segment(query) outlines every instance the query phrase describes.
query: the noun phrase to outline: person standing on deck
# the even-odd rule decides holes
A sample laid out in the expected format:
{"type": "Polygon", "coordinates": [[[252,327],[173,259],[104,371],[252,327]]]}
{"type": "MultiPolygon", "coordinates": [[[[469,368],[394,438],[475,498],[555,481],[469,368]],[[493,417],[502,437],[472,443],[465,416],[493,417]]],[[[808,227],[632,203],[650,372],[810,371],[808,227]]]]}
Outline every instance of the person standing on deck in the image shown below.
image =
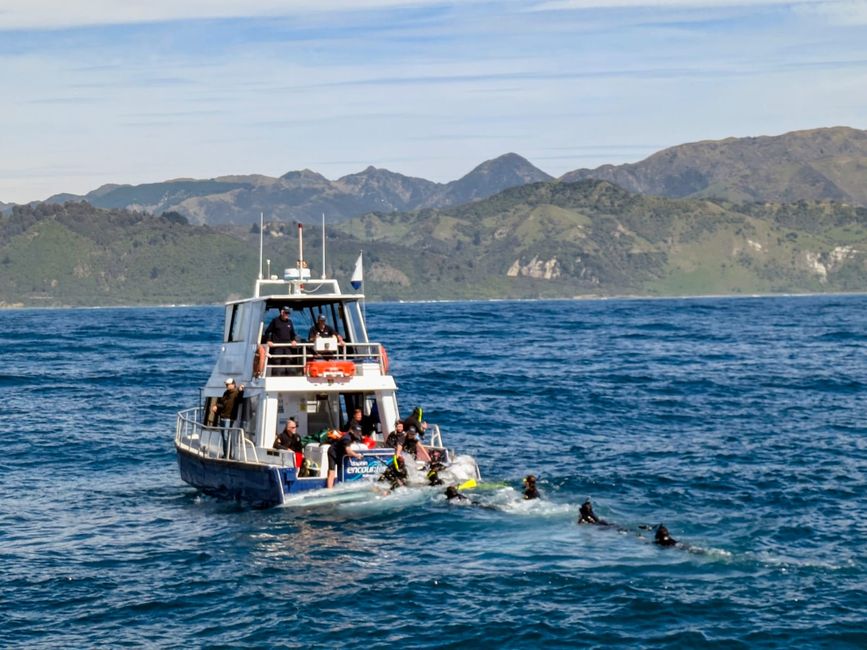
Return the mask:
{"type": "MultiPolygon", "coordinates": [[[[272,320],[266,329],[263,334],[263,342],[267,344],[269,348],[269,354],[275,344],[280,345],[290,344],[294,348],[297,343],[297,338],[293,323],[290,317],[291,313],[291,309],[287,305],[280,308],[280,314],[272,320]]],[[[284,356],[289,354],[289,350],[284,347],[279,347],[272,352],[281,357],[274,359],[274,365],[289,365],[289,359],[284,356]]]]}
{"type": "Polygon", "coordinates": [[[326,485],[328,489],[333,488],[336,477],[337,468],[342,463],[344,456],[348,455],[353,458],[362,459],[363,455],[352,449],[353,439],[349,432],[341,436],[339,432],[333,432],[334,436],[329,432],[329,438],[331,443],[327,453],[329,465],[326,485]]]}
{"type": "MultiPolygon", "coordinates": [[[[316,339],[321,337],[324,338],[336,337],[339,345],[344,345],[344,340],[341,335],[334,330],[331,326],[327,324],[325,314],[319,314],[315,323],[310,329],[308,333],[308,342],[315,343],[316,339]]],[[[315,355],[320,358],[327,356],[333,356],[334,352],[322,353],[315,355]]]]}
{"type": "Polygon", "coordinates": [[[225,381],[226,389],[221,397],[217,399],[216,403],[212,406],[211,411],[217,414],[219,419],[219,424],[222,428],[226,429],[231,427],[232,423],[237,417],[239,407],[243,397],[244,385],[236,386],[234,379],[228,377],[225,381]]]}
{"type": "Polygon", "coordinates": [[[216,403],[212,406],[211,411],[218,416],[221,429],[222,447],[222,454],[225,459],[231,455],[230,443],[228,432],[237,417],[239,408],[243,397],[244,385],[236,386],[233,378],[225,379],[226,389],[221,397],[217,399],[216,403]]]}

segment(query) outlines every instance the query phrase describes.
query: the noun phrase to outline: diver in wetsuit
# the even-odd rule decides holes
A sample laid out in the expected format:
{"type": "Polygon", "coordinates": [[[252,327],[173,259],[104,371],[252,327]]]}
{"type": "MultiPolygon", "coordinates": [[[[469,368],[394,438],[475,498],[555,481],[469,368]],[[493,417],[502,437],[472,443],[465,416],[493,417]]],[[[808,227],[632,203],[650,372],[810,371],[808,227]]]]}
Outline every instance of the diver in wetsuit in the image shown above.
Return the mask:
{"type": "Polygon", "coordinates": [[[580,507],[578,523],[580,524],[609,525],[606,521],[601,519],[594,513],[590,499],[588,498],[580,507]]]}
{"type": "Polygon", "coordinates": [[[523,494],[525,500],[535,499],[541,497],[536,486],[536,477],[531,474],[526,476],[523,480],[524,489],[523,494]]]}
{"type": "Polygon", "coordinates": [[[438,476],[438,472],[445,468],[442,463],[433,460],[429,465],[428,471],[426,475],[430,486],[444,485],[444,481],[438,476]]]}
{"type": "Polygon", "coordinates": [[[677,540],[671,537],[668,530],[664,524],[659,524],[655,533],[654,544],[656,544],[665,547],[670,547],[678,544],[677,540]]]}
{"type": "Polygon", "coordinates": [[[379,481],[389,482],[392,491],[398,487],[405,486],[408,478],[407,472],[404,460],[402,457],[395,455],[389,463],[385,471],[379,476],[379,481]]]}
{"type": "Polygon", "coordinates": [[[456,486],[449,486],[445,491],[445,495],[448,501],[451,501],[457,499],[458,502],[464,500],[468,500],[468,498],[459,492],[456,486]]]}

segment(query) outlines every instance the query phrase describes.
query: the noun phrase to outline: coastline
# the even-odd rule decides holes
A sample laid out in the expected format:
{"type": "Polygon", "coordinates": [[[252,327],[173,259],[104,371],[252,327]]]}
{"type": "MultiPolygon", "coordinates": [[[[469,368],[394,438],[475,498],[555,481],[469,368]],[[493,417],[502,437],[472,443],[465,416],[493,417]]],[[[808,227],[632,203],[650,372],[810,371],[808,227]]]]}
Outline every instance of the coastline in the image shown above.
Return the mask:
{"type": "MultiPolygon", "coordinates": [[[[817,297],[854,297],[867,296],[867,290],[860,292],[818,292],[711,294],[667,295],[617,294],[607,295],[578,295],[570,297],[530,298],[493,298],[390,300],[364,300],[368,304],[437,304],[470,303],[580,301],[581,302],[626,301],[649,301],[728,299],[804,298],[817,297]]],[[[81,310],[190,308],[197,307],[222,307],[225,302],[213,303],[127,304],[109,305],[55,305],[51,306],[29,305],[22,303],[0,303],[0,311],[59,310],[77,309],[81,310]]]]}

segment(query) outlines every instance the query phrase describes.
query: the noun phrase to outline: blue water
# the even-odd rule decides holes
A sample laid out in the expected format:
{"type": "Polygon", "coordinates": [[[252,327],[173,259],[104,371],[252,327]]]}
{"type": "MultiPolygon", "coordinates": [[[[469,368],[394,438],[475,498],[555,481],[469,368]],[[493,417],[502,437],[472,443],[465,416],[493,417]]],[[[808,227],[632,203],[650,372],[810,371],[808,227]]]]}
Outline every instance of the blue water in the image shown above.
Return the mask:
{"type": "Polygon", "coordinates": [[[367,305],[369,330],[388,347],[404,411],[419,403],[443,429],[448,443],[476,457],[486,480],[512,486],[472,494],[485,507],[448,505],[436,490],[414,491],[368,502],[307,509],[253,510],[203,497],[179,480],[172,447],[175,411],[196,404],[222,332],[221,309],[215,307],[1,312],[0,317],[0,385],[4,393],[0,502],[0,647],[330,647],[353,648],[722,647],[867,647],[867,296],[837,297],[367,305]],[[656,548],[639,525],[661,522],[691,548],[656,548]],[[578,506],[589,495],[598,514],[627,530],[575,525],[578,506]],[[523,503],[515,491],[529,471],[539,475],[543,500],[523,503]]]}

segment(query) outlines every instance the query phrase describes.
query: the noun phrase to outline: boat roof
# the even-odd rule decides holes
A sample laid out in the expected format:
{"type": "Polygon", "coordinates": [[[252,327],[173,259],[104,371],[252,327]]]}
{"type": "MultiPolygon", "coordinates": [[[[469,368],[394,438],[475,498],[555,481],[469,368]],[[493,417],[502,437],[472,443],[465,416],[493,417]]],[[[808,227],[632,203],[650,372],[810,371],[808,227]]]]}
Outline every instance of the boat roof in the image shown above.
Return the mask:
{"type": "Polygon", "coordinates": [[[345,294],[341,292],[338,282],[334,279],[326,278],[319,279],[307,278],[300,280],[283,280],[273,277],[269,279],[257,279],[253,297],[225,302],[227,305],[257,302],[276,303],[286,302],[290,305],[300,303],[313,306],[335,302],[348,303],[362,301],[366,298],[362,293],[345,294]]]}

